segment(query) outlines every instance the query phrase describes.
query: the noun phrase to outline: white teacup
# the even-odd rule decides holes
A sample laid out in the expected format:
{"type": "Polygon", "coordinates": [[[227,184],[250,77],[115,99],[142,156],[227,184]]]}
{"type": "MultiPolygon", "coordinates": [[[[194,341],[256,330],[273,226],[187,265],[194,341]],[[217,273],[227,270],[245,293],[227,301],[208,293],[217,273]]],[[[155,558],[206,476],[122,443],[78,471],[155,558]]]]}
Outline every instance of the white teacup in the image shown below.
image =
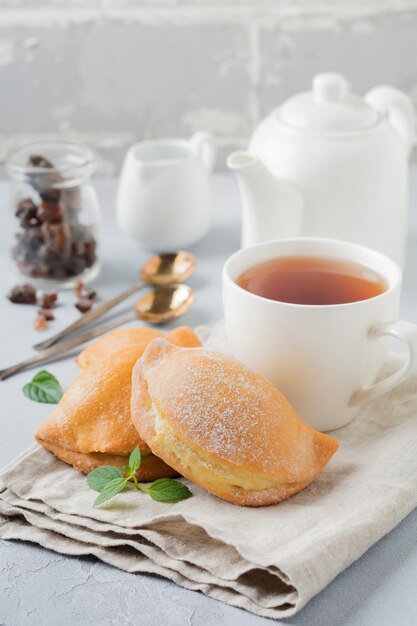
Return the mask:
{"type": "Polygon", "coordinates": [[[289,400],[304,420],[320,431],[327,431],[344,426],[353,419],[361,404],[377,397],[393,388],[417,370],[417,326],[409,322],[398,320],[402,277],[401,270],[392,260],[380,253],[359,245],[338,240],[315,238],[297,238],[267,242],[238,251],[227,260],[223,272],[223,289],[224,311],[228,338],[233,355],[273,383],[289,400]],[[264,298],[247,291],[236,284],[237,278],[245,271],[265,261],[284,256],[299,256],[329,258],[358,263],[374,270],[386,281],[387,289],[382,294],[366,300],[337,305],[305,305],[285,303],[264,298]],[[407,355],[401,368],[379,382],[375,381],[385,361],[389,347],[389,337],[400,338],[407,348],[407,355]]]}
{"type": "Polygon", "coordinates": [[[116,203],[116,217],[121,230],[140,242],[144,248],[161,252],[170,252],[193,245],[208,233],[211,223],[211,211],[209,175],[215,165],[216,149],[212,136],[205,132],[198,132],[190,140],[160,139],[140,142],[130,147],[126,155],[121,173],[116,203]]]}

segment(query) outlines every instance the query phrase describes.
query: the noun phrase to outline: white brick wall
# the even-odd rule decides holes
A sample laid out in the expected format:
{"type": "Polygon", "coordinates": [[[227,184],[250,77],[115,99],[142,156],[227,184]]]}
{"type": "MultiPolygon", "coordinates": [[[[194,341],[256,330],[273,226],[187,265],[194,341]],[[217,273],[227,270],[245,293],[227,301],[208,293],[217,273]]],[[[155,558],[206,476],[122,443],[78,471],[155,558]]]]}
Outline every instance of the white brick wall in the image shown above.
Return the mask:
{"type": "Polygon", "coordinates": [[[359,93],[380,82],[395,84],[408,92],[417,103],[417,2],[380,0],[292,0],[160,0],[0,0],[0,144],[2,154],[14,143],[45,136],[63,136],[87,142],[98,150],[102,158],[102,172],[115,173],[127,146],[137,139],[159,135],[186,136],[201,128],[211,130],[217,137],[224,153],[237,144],[244,143],[259,119],[286,97],[308,86],[312,76],[319,71],[334,70],[345,72],[359,93]]]}

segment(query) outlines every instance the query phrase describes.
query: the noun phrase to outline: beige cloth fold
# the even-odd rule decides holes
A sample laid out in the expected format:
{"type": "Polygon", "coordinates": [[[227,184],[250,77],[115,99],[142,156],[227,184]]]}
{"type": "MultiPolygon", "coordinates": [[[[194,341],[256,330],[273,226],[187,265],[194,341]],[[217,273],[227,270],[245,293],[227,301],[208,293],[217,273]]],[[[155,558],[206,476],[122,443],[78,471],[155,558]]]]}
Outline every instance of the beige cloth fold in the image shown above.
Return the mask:
{"type": "MultiPolygon", "coordinates": [[[[216,599],[266,617],[278,618],[293,615],[336,576],[404,518],[417,504],[417,376],[390,393],[364,407],[355,421],[334,433],[340,444],[340,449],[315,482],[301,493],[278,505],[258,509],[242,508],[220,500],[188,482],[195,497],[175,504],[156,503],[144,494],[132,491],[120,494],[98,510],[92,507],[96,494],[87,488],[85,477],[41,448],[35,445],[2,472],[0,479],[0,538],[33,541],[63,554],[76,555],[94,555],[104,561],[127,571],[160,574],[187,588],[198,590],[216,599]]],[[[386,370],[392,371],[399,366],[399,357],[391,356],[386,370]]],[[[218,335],[211,340],[218,347],[224,346],[224,339],[218,335]]]]}

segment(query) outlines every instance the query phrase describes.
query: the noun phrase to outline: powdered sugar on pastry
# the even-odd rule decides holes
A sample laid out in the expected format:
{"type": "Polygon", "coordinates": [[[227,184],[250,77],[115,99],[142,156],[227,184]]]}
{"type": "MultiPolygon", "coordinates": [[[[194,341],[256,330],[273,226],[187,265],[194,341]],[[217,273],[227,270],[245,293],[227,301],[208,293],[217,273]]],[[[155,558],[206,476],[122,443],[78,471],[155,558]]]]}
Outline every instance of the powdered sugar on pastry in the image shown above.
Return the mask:
{"type": "Polygon", "coordinates": [[[235,360],[225,355],[202,349],[182,349],[173,347],[163,340],[155,339],[150,343],[141,360],[134,368],[132,396],[132,419],[140,434],[154,452],[179,471],[212,492],[237,503],[255,505],[275,502],[297,492],[313,480],[337,448],[337,442],[332,438],[317,432],[302,421],[288,402],[271,384],[235,360]]]}

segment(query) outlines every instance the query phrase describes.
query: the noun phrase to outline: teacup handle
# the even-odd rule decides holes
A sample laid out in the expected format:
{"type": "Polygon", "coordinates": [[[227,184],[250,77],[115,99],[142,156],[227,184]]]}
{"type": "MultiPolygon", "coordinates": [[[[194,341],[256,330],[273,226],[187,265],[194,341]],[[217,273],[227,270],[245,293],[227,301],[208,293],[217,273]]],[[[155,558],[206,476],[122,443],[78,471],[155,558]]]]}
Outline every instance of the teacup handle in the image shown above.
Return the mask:
{"type": "Polygon", "coordinates": [[[404,364],[395,372],[386,378],[376,383],[358,390],[350,399],[349,406],[356,406],[374,399],[391,390],[417,371],[417,325],[406,321],[398,320],[396,321],[383,323],[372,326],[368,333],[368,337],[373,340],[386,336],[390,336],[399,339],[405,344],[407,351],[404,364]]]}
{"type": "Polygon", "coordinates": [[[196,150],[205,166],[209,172],[213,171],[216,162],[217,150],[213,136],[209,133],[204,131],[200,131],[191,136],[190,142],[194,149],[196,150]]]}

